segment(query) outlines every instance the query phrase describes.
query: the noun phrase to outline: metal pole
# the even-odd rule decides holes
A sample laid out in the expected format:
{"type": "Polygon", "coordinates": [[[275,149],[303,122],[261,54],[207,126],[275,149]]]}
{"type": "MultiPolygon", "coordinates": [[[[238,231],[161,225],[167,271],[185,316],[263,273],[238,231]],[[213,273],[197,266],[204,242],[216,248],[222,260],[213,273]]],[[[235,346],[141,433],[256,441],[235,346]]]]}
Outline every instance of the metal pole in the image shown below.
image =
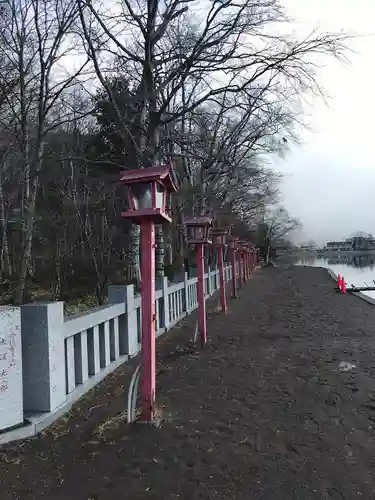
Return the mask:
{"type": "Polygon", "coordinates": [[[141,420],[150,421],[154,420],[155,402],[156,377],[155,372],[156,368],[155,353],[155,228],[154,223],[150,220],[146,220],[141,223],[140,239],[141,247],[141,309],[142,327],[141,350],[142,361],[141,384],[141,420]]]}
{"type": "Polygon", "coordinates": [[[221,311],[223,312],[227,312],[227,304],[226,297],[225,282],[224,269],[223,252],[223,248],[220,246],[218,249],[218,259],[219,267],[220,289],[220,295],[221,311]]]}
{"type": "Polygon", "coordinates": [[[196,244],[196,257],[197,265],[198,281],[197,285],[198,287],[197,291],[198,305],[198,322],[202,349],[207,342],[206,317],[205,297],[204,268],[204,244],[196,244]]]}
{"type": "Polygon", "coordinates": [[[232,295],[235,299],[237,297],[237,293],[236,278],[237,280],[236,271],[236,251],[233,247],[231,256],[232,276],[232,295]]]}

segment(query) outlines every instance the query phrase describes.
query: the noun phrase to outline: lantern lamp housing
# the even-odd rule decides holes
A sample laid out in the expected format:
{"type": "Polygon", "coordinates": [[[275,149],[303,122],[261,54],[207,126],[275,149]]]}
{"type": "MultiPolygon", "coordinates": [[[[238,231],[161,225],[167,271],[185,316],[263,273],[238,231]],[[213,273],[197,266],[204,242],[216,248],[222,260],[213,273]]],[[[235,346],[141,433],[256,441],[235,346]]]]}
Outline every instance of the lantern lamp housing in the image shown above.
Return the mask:
{"type": "Polygon", "coordinates": [[[241,247],[241,251],[244,252],[248,249],[249,244],[248,242],[244,240],[239,240],[241,241],[238,241],[239,246],[241,247]]]}
{"type": "Polygon", "coordinates": [[[212,217],[191,217],[184,219],[185,232],[188,245],[189,244],[210,244],[211,242],[209,235],[209,230],[212,225],[212,217]]]}
{"type": "Polygon", "coordinates": [[[120,180],[127,188],[127,194],[129,210],[121,213],[121,217],[131,218],[134,222],[139,224],[142,220],[151,219],[158,224],[165,222],[171,222],[171,218],[167,213],[167,194],[178,191],[173,180],[169,166],[163,167],[153,167],[142,169],[135,169],[123,172],[120,180]]]}
{"type": "Polygon", "coordinates": [[[244,242],[241,240],[239,240],[236,242],[237,246],[237,250],[240,252],[244,252],[245,248],[243,244],[244,242]]]}
{"type": "Polygon", "coordinates": [[[239,238],[234,236],[230,236],[228,239],[229,248],[232,250],[236,250],[237,248],[237,243],[239,239],[239,238]]]}
{"type": "Polygon", "coordinates": [[[210,232],[213,244],[218,247],[225,247],[228,233],[228,229],[226,228],[212,228],[210,232]]]}

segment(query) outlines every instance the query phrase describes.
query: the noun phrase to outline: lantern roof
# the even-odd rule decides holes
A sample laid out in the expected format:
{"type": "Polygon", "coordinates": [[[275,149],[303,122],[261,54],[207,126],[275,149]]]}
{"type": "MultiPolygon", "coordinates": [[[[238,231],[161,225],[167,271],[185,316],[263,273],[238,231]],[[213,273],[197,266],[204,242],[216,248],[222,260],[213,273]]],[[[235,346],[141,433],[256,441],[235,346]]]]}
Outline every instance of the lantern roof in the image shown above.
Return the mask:
{"type": "Polygon", "coordinates": [[[184,224],[191,226],[208,226],[212,225],[213,220],[212,217],[205,216],[203,217],[192,217],[184,218],[184,224]]]}
{"type": "Polygon", "coordinates": [[[153,167],[138,169],[127,170],[123,171],[120,180],[127,184],[133,184],[138,183],[155,181],[159,181],[165,186],[168,191],[178,191],[172,176],[170,166],[155,166],[153,167]]]}

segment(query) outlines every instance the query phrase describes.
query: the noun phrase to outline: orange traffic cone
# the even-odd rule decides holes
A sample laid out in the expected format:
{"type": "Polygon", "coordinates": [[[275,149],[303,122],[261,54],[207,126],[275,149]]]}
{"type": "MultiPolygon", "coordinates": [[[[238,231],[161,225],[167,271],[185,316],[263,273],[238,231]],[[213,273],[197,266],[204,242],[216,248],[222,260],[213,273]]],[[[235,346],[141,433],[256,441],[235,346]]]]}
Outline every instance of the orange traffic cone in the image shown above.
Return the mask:
{"type": "Polygon", "coordinates": [[[338,274],[337,281],[337,286],[338,290],[342,291],[341,290],[341,280],[342,282],[341,276],[342,275],[338,274]]]}

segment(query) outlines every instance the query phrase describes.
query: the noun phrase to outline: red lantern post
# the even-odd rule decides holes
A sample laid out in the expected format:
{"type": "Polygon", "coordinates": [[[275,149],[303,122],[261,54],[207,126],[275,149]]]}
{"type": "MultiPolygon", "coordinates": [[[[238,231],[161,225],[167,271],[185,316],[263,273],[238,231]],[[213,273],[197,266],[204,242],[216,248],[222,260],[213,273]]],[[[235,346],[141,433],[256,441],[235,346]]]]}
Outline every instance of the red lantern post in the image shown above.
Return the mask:
{"type": "Polygon", "coordinates": [[[171,222],[171,218],[166,214],[167,198],[167,193],[177,190],[172,178],[170,167],[151,167],[146,169],[131,170],[123,172],[120,181],[128,187],[128,198],[129,210],[120,214],[124,217],[129,218],[140,225],[141,249],[141,322],[142,326],[141,347],[142,366],[141,373],[141,421],[153,421],[155,416],[155,402],[156,380],[155,367],[156,363],[155,354],[155,223],[171,222]]]}
{"type": "Polygon", "coordinates": [[[240,289],[243,283],[243,274],[242,257],[243,249],[239,241],[237,243],[237,248],[238,268],[238,281],[239,287],[240,289]]]}
{"type": "Polygon", "coordinates": [[[245,282],[247,281],[249,277],[248,268],[248,249],[246,245],[245,244],[244,251],[244,270],[245,282]]]}
{"type": "Polygon", "coordinates": [[[248,273],[249,278],[251,275],[251,251],[250,247],[247,251],[247,259],[248,273]]]}
{"type": "Polygon", "coordinates": [[[229,238],[229,246],[231,250],[231,256],[232,278],[232,296],[233,298],[237,298],[237,282],[236,261],[236,243],[238,240],[238,238],[233,236],[229,238]]]}
{"type": "Polygon", "coordinates": [[[202,349],[207,342],[206,310],[205,305],[204,270],[204,245],[212,243],[209,237],[209,229],[212,225],[212,217],[196,217],[194,218],[185,218],[184,223],[186,230],[187,243],[190,244],[195,245],[196,251],[196,257],[198,280],[197,286],[198,310],[198,325],[202,349]]]}
{"type": "Polygon", "coordinates": [[[240,247],[240,253],[241,257],[240,259],[242,262],[241,270],[242,272],[242,276],[241,278],[244,284],[247,280],[247,270],[246,255],[247,247],[248,243],[245,241],[239,241],[240,247]]]}
{"type": "Polygon", "coordinates": [[[224,267],[223,250],[226,245],[226,240],[228,233],[228,228],[213,228],[211,231],[212,240],[215,247],[216,245],[218,252],[219,275],[220,283],[220,296],[221,312],[227,312],[227,306],[225,284],[224,267]]]}

